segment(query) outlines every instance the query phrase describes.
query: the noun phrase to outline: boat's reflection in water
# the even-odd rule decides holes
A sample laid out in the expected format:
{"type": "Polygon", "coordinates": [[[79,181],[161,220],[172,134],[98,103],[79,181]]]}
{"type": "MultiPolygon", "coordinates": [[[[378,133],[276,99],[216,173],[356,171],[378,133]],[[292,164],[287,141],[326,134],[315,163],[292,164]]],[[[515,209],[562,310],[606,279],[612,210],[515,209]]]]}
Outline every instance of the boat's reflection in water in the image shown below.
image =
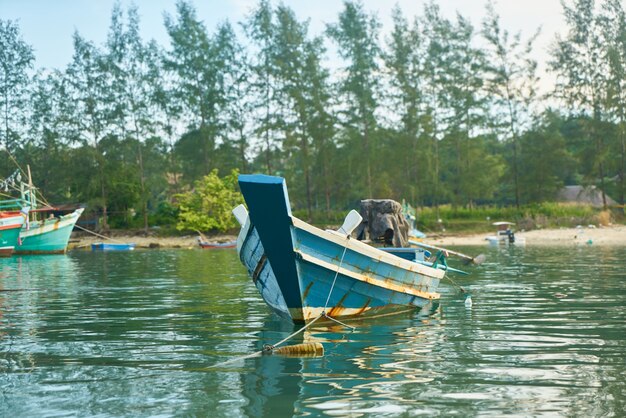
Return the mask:
{"type": "MultiPolygon", "coordinates": [[[[323,412],[330,415],[378,413],[402,413],[408,410],[407,402],[412,397],[410,385],[427,384],[437,377],[437,372],[427,366],[436,360],[434,350],[438,343],[437,338],[443,334],[432,331],[441,325],[441,314],[438,307],[431,307],[435,312],[429,316],[415,312],[348,322],[356,328],[352,330],[331,322],[315,324],[300,337],[295,338],[286,344],[294,344],[302,342],[321,342],[325,348],[325,355],[321,357],[287,357],[276,355],[267,355],[247,360],[246,369],[250,371],[242,373],[244,396],[247,402],[243,412],[250,416],[287,416],[323,412]]],[[[264,343],[276,343],[299,328],[274,315],[269,315],[260,334],[257,349],[261,349],[264,343]]]]}
{"type": "Polygon", "coordinates": [[[7,287],[15,285],[19,286],[30,285],[38,285],[40,279],[51,280],[61,280],[65,278],[71,278],[75,277],[77,266],[76,262],[71,256],[64,254],[52,254],[50,255],[13,255],[12,257],[0,259],[0,274],[1,284],[7,287]]]}

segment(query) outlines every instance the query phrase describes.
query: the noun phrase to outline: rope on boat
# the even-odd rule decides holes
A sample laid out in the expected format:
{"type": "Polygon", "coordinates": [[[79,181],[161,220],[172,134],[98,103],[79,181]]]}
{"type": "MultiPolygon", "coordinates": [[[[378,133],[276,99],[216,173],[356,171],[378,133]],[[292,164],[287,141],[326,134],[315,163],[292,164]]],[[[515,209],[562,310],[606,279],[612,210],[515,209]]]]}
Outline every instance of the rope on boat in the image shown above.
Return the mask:
{"type": "Polygon", "coordinates": [[[444,278],[446,278],[462,292],[462,293],[467,294],[469,293],[461,286],[452,279],[447,273],[444,274],[444,278]]]}
{"type": "Polygon", "coordinates": [[[248,355],[238,357],[208,367],[215,368],[230,364],[239,361],[259,356],[265,353],[275,352],[279,354],[286,354],[290,355],[299,354],[323,354],[323,346],[318,343],[308,343],[285,347],[279,349],[278,347],[289,340],[302,332],[314,324],[318,320],[323,317],[353,331],[357,328],[355,328],[327,315],[326,310],[340,270],[343,262],[348,245],[346,244],[332,284],[328,294],[324,308],[321,314],[311,321],[299,329],[282,340],[274,344],[267,344],[263,345],[263,349],[248,355]]]}
{"type": "Polygon", "coordinates": [[[333,282],[329,291],[329,293],[326,300],[323,311],[322,310],[322,315],[325,315],[325,312],[331,295],[333,290],[341,267],[343,262],[346,251],[348,246],[347,247],[347,243],[345,247],[344,245],[344,248],[341,259],[334,277],[333,282]]]}
{"type": "Polygon", "coordinates": [[[84,231],[98,237],[109,240],[116,243],[122,243],[122,242],[105,236],[80,226],[76,224],[75,223],[74,227],[84,231]]]}

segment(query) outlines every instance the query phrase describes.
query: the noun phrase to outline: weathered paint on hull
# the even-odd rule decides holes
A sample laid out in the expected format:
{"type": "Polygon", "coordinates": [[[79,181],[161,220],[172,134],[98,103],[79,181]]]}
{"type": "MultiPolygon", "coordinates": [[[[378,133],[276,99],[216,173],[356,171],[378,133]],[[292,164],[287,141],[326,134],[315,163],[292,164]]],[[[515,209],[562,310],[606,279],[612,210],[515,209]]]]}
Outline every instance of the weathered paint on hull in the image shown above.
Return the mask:
{"type": "Polygon", "coordinates": [[[13,228],[9,229],[0,230],[0,247],[16,247],[18,243],[18,240],[21,228],[21,224],[13,228]]]}
{"type": "Polygon", "coordinates": [[[376,278],[376,272],[371,272],[360,281],[354,267],[350,263],[356,256],[348,249],[340,270],[345,273],[338,274],[327,305],[326,304],[339,265],[340,253],[335,259],[335,264],[323,265],[308,261],[303,256],[297,257],[297,266],[299,286],[304,291],[296,296],[301,300],[300,306],[292,307],[288,306],[283,295],[284,290],[277,279],[266,255],[257,231],[252,227],[249,231],[241,230],[245,235],[239,253],[241,259],[254,283],[265,302],[276,312],[297,322],[312,320],[321,315],[326,305],[326,313],[332,317],[342,318],[356,316],[371,317],[403,312],[423,308],[428,309],[438,299],[439,295],[429,291],[438,285],[439,279],[426,277],[420,278],[423,283],[409,287],[405,285],[404,293],[384,286],[393,287],[394,275],[384,278],[378,278],[380,286],[373,285],[365,280],[376,278]]]}
{"type": "Polygon", "coordinates": [[[242,262],[247,269],[249,276],[267,305],[279,314],[288,318],[292,317],[278,284],[273,270],[268,260],[256,229],[252,227],[249,222],[241,229],[237,244],[238,253],[242,262]]]}
{"type": "Polygon", "coordinates": [[[59,218],[42,221],[40,223],[31,225],[29,229],[23,228],[20,234],[22,243],[16,247],[15,253],[20,254],[61,254],[66,252],[68,242],[73,228],[83,209],[78,209],[72,213],[59,218]]]}
{"type": "Polygon", "coordinates": [[[265,202],[271,202],[272,193],[279,198],[284,191],[283,202],[288,202],[285,191],[280,183],[273,183],[261,193],[249,195],[250,185],[241,184],[245,199],[251,209],[250,217],[241,231],[238,241],[238,250],[241,259],[262,297],[271,308],[297,322],[314,320],[325,311],[328,316],[340,318],[358,316],[375,316],[428,307],[440,297],[435,291],[444,272],[423,266],[375,249],[362,243],[337,234],[317,229],[293,217],[284,207],[265,204],[264,208],[272,220],[264,229],[268,235],[257,229],[254,219],[264,222],[262,216],[254,216],[255,204],[258,197],[264,196],[265,202]],[[285,263],[293,263],[293,269],[275,267],[285,263]],[[267,248],[282,249],[282,254],[276,250],[273,258],[267,248]],[[282,226],[275,220],[284,219],[282,226]],[[275,228],[283,228],[283,235],[275,228]]]}

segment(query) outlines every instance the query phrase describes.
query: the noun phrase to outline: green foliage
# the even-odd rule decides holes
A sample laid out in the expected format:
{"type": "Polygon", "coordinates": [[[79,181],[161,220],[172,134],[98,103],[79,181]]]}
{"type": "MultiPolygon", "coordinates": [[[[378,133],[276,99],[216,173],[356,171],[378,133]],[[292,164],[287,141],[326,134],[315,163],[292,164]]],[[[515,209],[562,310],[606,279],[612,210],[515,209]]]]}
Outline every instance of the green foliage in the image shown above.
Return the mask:
{"type": "Polygon", "coordinates": [[[150,225],[163,226],[173,225],[177,222],[179,214],[179,207],[168,202],[160,202],[155,211],[150,217],[150,225]]]}
{"type": "Polygon", "coordinates": [[[360,186],[366,197],[373,198],[374,188],[375,157],[378,147],[378,123],[376,115],[380,85],[378,74],[379,67],[377,63],[380,52],[378,37],[380,23],[374,15],[369,16],[361,2],[345,1],[343,9],[339,16],[339,22],[328,26],[328,36],[337,43],[339,55],[346,61],[338,91],[346,110],[342,112],[339,121],[344,126],[347,149],[359,152],[347,156],[363,160],[358,164],[354,164],[350,174],[351,182],[360,186]]]}
{"type": "MultiPolygon", "coordinates": [[[[435,2],[428,2],[420,16],[406,16],[398,6],[392,13],[393,27],[383,45],[378,40],[384,20],[367,10],[361,1],[348,1],[324,33],[313,36],[307,23],[285,4],[261,0],[243,22],[245,42],[239,40],[234,26],[227,22],[207,29],[190,0],[179,0],[175,15],[164,18],[170,41],[167,46],[141,40],[138,8],[114,6],[107,41],[99,45],[75,33],[73,58],[66,69],[43,69],[32,77],[33,49],[22,41],[17,24],[0,20],[0,56],[6,81],[0,87],[0,141],[9,147],[21,166],[30,165],[35,183],[51,203],[86,203],[93,214],[116,226],[137,228],[179,222],[180,228],[222,230],[232,225],[229,181],[212,174],[239,168],[244,172],[263,172],[286,177],[295,214],[321,225],[342,221],[345,209],[366,197],[404,199],[419,207],[433,206],[433,215],[424,209],[424,227],[438,229],[437,215],[451,228],[470,229],[485,225],[487,216],[545,225],[546,219],[588,219],[588,212],[544,207],[564,184],[596,185],[623,204],[626,185],[626,14],[621,0],[578,0],[564,3],[564,16],[568,31],[554,41],[550,66],[556,77],[555,96],[559,111],[536,112],[543,104],[535,92],[537,63],[532,59],[534,36],[525,39],[504,29],[491,2],[479,31],[464,17],[447,18],[435,2]],[[181,213],[165,204],[195,185],[196,195],[181,194],[181,213]],[[331,67],[325,47],[332,42],[342,62],[331,67]]],[[[11,160],[0,157],[0,176],[16,169],[11,160]]]]}
{"type": "Polygon", "coordinates": [[[25,117],[28,101],[27,90],[29,82],[28,70],[32,69],[35,58],[32,46],[28,45],[22,38],[18,23],[13,21],[0,19],[0,107],[1,111],[0,122],[0,145],[12,151],[22,139],[25,126],[25,117]]]}
{"type": "Polygon", "coordinates": [[[543,202],[534,204],[524,205],[519,208],[512,206],[501,207],[495,206],[481,206],[470,208],[454,207],[450,205],[442,205],[437,209],[430,207],[419,209],[417,216],[417,226],[427,232],[440,232],[443,228],[448,231],[465,232],[491,231],[494,227],[490,224],[497,221],[506,221],[518,223],[518,229],[523,228],[531,229],[541,227],[573,226],[591,223],[599,210],[587,205],[580,205],[550,202],[543,202]]]}
{"type": "Polygon", "coordinates": [[[236,226],[236,221],[231,213],[232,209],[243,202],[243,198],[237,188],[238,170],[233,170],[230,175],[220,178],[216,169],[194,183],[194,190],[177,195],[179,209],[177,229],[181,230],[202,231],[218,231],[223,232],[236,226]]]}
{"type": "Polygon", "coordinates": [[[559,129],[559,117],[553,113],[547,111],[542,120],[537,123],[536,129],[526,132],[519,140],[521,151],[519,161],[521,172],[519,178],[520,193],[524,202],[541,202],[554,200],[558,192],[563,186],[564,181],[574,168],[574,161],[565,145],[565,140],[559,129]]]}

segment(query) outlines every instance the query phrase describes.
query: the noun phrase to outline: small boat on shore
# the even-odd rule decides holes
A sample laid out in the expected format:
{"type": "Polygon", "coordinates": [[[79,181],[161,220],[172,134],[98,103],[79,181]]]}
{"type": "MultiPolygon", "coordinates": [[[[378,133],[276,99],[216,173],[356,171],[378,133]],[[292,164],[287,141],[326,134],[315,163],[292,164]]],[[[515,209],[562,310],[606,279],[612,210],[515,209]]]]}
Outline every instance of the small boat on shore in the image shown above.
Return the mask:
{"type": "Polygon", "coordinates": [[[431,310],[440,298],[437,288],[447,269],[442,253],[429,262],[423,259],[424,250],[415,248],[385,249],[373,247],[351,237],[351,233],[363,220],[357,211],[351,211],[340,229],[333,231],[316,228],[292,215],[285,180],[280,177],[261,175],[239,175],[239,184],[250,213],[242,204],[232,211],[242,227],[237,240],[238,253],[252,280],[267,304],[278,313],[296,322],[311,322],[323,316],[334,318],[376,316],[418,309],[431,310]]]}
{"type": "Polygon", "coordinates": [[[203,249],[220,249],[235,248],[237,242],[235,241],[221,242],[211,242],[199,240],[199,246],[203,249]]]}
{"type": "Polygon", "coordinates": [[[512,228],[515,224],[515,223],[503,221],[495,222],[491,224],[497,228],[496,234],[485,238],[491,246],[492,245],[497,246],[502,245],[506,246],[510,245],[523,246],[525,245],[525,238],[521,237],[516,237],[515,233],[512,228]]]}
{"type": "Polygon", "coordinates": [[[99,242],[91,244],[92,251],[131,251],[135,249],[136,243],[109,243],[99,242]]]}

